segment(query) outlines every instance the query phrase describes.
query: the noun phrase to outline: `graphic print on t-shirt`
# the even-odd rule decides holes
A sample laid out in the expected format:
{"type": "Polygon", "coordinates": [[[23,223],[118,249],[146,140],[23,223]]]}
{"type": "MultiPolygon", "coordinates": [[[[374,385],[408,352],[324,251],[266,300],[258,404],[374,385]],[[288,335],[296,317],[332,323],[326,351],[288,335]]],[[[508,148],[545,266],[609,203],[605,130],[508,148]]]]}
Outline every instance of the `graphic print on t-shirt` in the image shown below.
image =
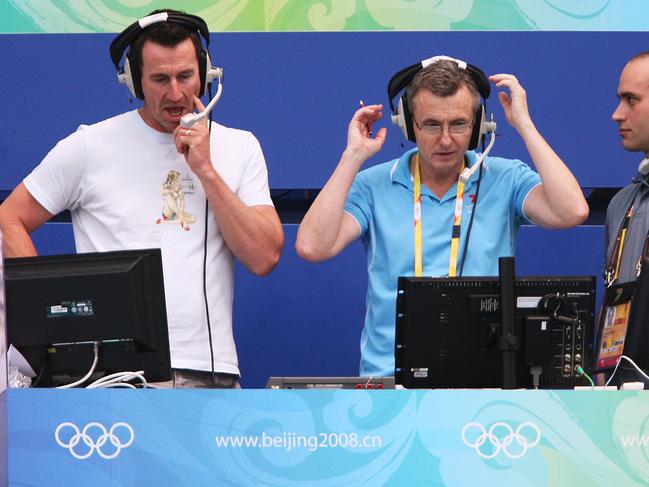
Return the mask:
{"type": "Polygon", "coordinates": [[[180,174],[177,170],[170,170],[161,188],[161,193],[163,201],[162,212],[162,218],[157,219],[156,224],[180,224],[181,228],[187,231],[190,231],[190,225],[197,221],[194,215],[185,211],[185,192],[181,183],[180,174]]]}

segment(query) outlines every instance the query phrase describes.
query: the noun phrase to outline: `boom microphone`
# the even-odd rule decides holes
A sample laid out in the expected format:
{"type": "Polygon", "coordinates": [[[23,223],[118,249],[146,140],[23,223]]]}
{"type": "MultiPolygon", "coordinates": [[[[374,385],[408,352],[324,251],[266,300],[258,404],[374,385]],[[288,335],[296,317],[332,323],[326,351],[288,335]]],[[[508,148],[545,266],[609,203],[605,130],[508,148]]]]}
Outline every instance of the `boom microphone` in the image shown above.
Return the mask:
{"type": "Polygon", "coordinates": [[[217,92],[212,100],[210,101],[205,110],[199,113],[188,113],[183,116],[180,121],[180,126],[184,128],[189,128],[207,116],[214,107],[220,98],[222,93],[222,82],[223,72],[222,68],[211,68],[213,78],[218,79],[218,85],[217,92]]]}
{"type": "Polygon", "coordinates": [[[489,144],[471,168],[466,167],[462,171],[459,177],[463,184],[467,184],[472,175],[477,171],[485,158],[489,153],[495,142],[496,130],[496,124],[493,120],[493,113],[491,116],[491,121],[487,122],[483,122],[484,128],[483,133],[491,132],[491,138],[489,144]]]}

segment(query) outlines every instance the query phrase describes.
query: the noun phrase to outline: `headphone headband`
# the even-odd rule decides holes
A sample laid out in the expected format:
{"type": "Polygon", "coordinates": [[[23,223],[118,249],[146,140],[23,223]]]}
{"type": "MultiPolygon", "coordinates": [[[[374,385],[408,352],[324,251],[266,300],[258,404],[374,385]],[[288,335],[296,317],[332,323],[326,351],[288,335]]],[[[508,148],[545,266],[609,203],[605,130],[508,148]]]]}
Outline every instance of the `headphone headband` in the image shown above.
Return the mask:
{"type": "Polygon", "coordinates": [[[439,61],[451,61],[456,63],[460,69],[464,69],[468,72],[475,84],[479,94],[484,99],[488,98],[491,90],[489,82],[484,72],[475,66],[458,59],[443,55],[439,55],[423,60],[420,62],[407,67],[397,72],[388,82],[388,96],[391,109],[395,112],[393,101],[397,94],[407,87],[412,81],[417,73],[423,69],[439,61]]]}
{"type": "Polygon", "coordinates": [[[141,33],[144,29],[153,24],[160,22],[170,22],[182,25],[190,29],[198,31],[205,41],[207,47],[209,47],[209,28],[203,19],[195,15],[170,12],[163,12],[147,16],[134,22],[121,33],[111,42],[109,50],[112,61],[118,71],[121,69],[119,64],[124,53],[131,44],[141,33]]]}
{"type": "Polygon", "coordinates": [[[165,11],[149,15],[131,24],[111,42],[109,50],[111,59],[118,73],[118,80],[122,83],[126,84],[132,96],[141,99],[145,98],[142,89],[140,67],[132,58],[132,44],[149,26],[161,22],[170,22],[185,27],[192,33],[198,32],[205,42],[205,47],[200,45],[198,56],[199,75],[201,82],[199,95],[203,96],[212,80],[222,75],[218,69],[212,67],[208,51],[209,45],[209,28],[203,19],[194,15],[177,12],[169,12],[165,11]],[[124,57],[124,64],[120,66],[121,57],[124,57]]]}
{"type": "Polygon", "coordinates": [[[388,97],[390,106],[393,113],[395,112],[393,101],[397,94],[410,84],[416,73],[422,69],[421,63],[417,63],[401,70],[392,76],[388,83],[388,97]]]}

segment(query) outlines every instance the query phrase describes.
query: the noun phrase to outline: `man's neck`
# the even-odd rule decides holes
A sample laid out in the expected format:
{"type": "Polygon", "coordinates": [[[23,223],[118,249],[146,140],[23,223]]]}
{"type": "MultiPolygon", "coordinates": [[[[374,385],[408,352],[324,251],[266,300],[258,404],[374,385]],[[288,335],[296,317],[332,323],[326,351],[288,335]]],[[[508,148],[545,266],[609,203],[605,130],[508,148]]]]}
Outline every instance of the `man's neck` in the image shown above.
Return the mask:
{"type": "MultiPolygon", "coordinates": [[[[419,161],[421,183],[430,189],[440,200],[458,180],[459,175],[463,167],[464,158],[457,162],[458,163],[450,167],[448,171],[443,171],[435,170],[419,161]]],[[[416,153],[411,156],[410,165],[411,172],[414,176],[414,170],[417,158],[416,153]]]]}
{"type": "Polygon", "coordinates": [[[137,111],[144,123],[151,128],[157,132],[170,134],[173,133],[173,129],[171,129],[164,127],[153,119],[146,111],[144,107],[140,107],[137,111]]]}

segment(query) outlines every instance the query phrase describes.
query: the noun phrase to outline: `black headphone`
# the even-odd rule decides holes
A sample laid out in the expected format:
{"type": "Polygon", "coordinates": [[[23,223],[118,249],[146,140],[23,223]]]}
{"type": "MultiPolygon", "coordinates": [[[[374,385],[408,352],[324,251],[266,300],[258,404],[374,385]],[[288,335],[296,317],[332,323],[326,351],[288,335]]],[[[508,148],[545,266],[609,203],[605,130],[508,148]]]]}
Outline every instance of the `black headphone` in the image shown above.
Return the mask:
{"type": "Polygon", "coordinates": [[[193,31],[196,30],[205,41],[205,48],[201,47],[198,58],[199,74],[201,83],[199,96],[203,96],[213,79],[219,76],[220,70],[212,67],[208,51],[209,45],[209,28],[203,19],[194,15],[177,12],[162,12],[147,16],[135,22],[128,27],[113,40],[109,48],[110,56],[118,72],[118,79],[120,83],[126,84],[132,96],[140,99],[144,99],[142,88],[140,69],[137,62],[132,59],[131,49],[124,55],[126,50],[147,26],[160,22],[170,22],[184,26],[193,31]],[[125,57],[123,66],[118,65],[123,57],[125,57]]]}
{"type": "MultiPolygon", "coordinates": [[[[491,90],[488,78],[479,68],[460,60],[446,56],[435,56],[405,68],[393,75],[388,84],[388,95],[392,114],[392,122],[400,127],[405,137],[412,142],[416,142],[412,121],[412,117],[407,100],[407,87],[419,71],[436,62],[443,60],[455,62],[460,69],[465,69],[474,82],[481,97],[486,100],[489,96],[491,90]],[[405,91],[399,99],[396,111],[392,101],[401,90],[405,91]]],[[[477,147],[481,137],[487,133],[486,120],[484,105],[482,103],[475,112],[474,123],[471,138],[468,149],[472,150],[477,147]]]]}

